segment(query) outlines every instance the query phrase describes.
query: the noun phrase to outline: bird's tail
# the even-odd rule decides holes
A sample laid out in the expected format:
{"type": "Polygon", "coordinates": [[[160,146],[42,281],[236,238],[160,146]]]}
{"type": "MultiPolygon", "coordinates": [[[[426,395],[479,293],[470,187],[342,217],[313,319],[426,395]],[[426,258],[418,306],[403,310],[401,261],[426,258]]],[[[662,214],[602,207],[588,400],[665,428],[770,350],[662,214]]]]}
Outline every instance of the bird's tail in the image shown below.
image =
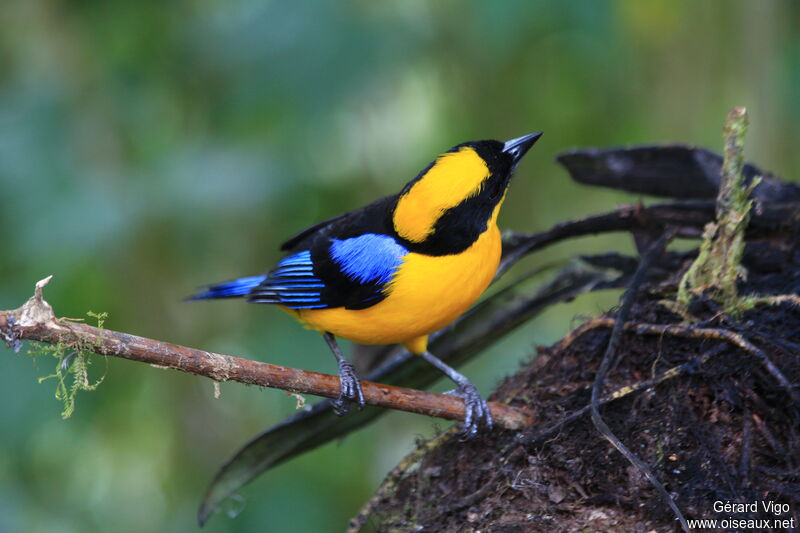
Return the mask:
{"type": "Polygon", "coordinates": [[[230,298],[241,297],[245,296],[253,289],[259,285],[266,279],[266,275],[261,275],[257,276],[245,277],[222,283],[205,287],[204,291],[189,297],[187,300],[230,298]]]}

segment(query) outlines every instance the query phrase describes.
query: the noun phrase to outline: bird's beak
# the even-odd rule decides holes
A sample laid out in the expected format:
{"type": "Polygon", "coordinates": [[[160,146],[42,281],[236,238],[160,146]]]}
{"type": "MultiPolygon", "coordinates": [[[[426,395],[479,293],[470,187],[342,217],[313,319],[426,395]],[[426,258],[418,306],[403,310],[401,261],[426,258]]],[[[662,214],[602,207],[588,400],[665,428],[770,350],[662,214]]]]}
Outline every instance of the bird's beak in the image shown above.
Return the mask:
{"type": "Polygon", "coordinates": [[[513,165],[515,168],[522,158],[538,139],[542,136],[542,132],[536,132],[507,141],[504,146],[503,151],[504,152],[512,155],[514,159],[513,165]]]}

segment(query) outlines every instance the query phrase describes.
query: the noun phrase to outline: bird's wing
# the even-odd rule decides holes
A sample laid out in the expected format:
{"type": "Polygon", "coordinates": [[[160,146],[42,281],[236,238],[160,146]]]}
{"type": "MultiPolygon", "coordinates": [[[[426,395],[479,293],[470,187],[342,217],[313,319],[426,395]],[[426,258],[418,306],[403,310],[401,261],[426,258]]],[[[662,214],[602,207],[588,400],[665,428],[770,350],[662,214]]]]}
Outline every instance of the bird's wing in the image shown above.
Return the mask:
{"type": "Polygon", "coordinates": [[[352,309],[363,309],[376,304],[387,296],[387,288],[396,270],[401,264],[408,251],[391,236],[377,233],[367,233],[357,236],[341,238],[331,237],[316,240],[311,249],[300,251],[286,257],[267,275],[266,279],[249,293],[248,300],[255,303],[272,303],[295,309],[319,309],[341,307],[352,309]]]}
{"type": "Polygon", "coordinates": [[[390,217],[396,195],[380,199],[366,206],[325,220],[315,224],[298,233],[281,244],[280,251],[300,251],[311,248],[312,244],[321,237],[334,236],[356,236],[368,232],[387,233],[387,217],[390,217]]]}
{"type": "Polygon", "coordinates": [[[352,214],[350,213],[346,213],[330,218],[315,224],[307,228],[293,236],[280,245],[280,250],[285,251],[290,251],[297,247],[301,242],[336,223],[352,214]]]}
{"type": "Polygon", "coordinates": [[[330,307],[327,303],[322,300],[322,291],[326,286],[314,272],[314,264],[311,258],[310,249],[288,256],[279,262],[276,268],[269,272],[265,279],[248,293],[247,300],[254,303],[268,303],[279,304],[294,309],[309,309],[330,307]]]}

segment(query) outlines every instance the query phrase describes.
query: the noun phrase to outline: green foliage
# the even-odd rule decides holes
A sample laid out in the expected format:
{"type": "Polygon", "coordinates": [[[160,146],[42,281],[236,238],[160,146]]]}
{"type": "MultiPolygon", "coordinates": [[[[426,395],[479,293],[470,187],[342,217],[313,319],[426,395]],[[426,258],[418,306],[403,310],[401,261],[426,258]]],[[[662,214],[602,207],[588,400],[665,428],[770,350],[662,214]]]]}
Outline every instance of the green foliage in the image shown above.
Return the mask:
{"type": "MultiPolygon", "coordinates": [[[[56,382],[55,398],[65,405],[61,414],[63,419],[67,419],[74,413],[77,393],[81,391],[95,391],[105,378],[105,372],[98,379],[91,381],[89,377],[89,368],[92,362],[92,356],[99,357],[93,353],[94,344],[80,344],[76,345],[33,343],[28,352],[32,357],[43,356],[49,356],[56,360],[55,373],[38,378],[39,384],[53,378],[56,382]]],[[[98,328],[102,329],[108,314],[104,312],[96,313],[89,311],[86,315],[96,320],[98,328]]]]}

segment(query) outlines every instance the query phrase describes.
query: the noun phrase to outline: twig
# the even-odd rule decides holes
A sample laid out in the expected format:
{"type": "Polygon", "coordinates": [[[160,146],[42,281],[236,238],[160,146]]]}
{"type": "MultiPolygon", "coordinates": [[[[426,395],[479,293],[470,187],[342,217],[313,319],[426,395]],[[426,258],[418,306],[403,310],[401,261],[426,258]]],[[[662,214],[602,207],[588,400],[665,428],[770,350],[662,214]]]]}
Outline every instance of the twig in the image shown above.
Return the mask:
{"type": "MultiPolygon", "coordinates": [[[[766,369],[784,389],[789,396],[795,403],[800,404],[800,396],[795,387],[765,353],[740,334],[727,329],[715,328],[701,328],[688,325],[666,325],[628,322],[623,324],[622,328],[626,331],[641,335],[666,335],[687,338],[718,340],[725,341],[738,347],[742,350],[758,359],[766,369]]],[[[583,334],[589,330],[602,327],[611,328],[617,323],[617,319],[608,317],[600,317],[586,322],[565,336],[559,344],[559,350],[563,350],[583,334]]]]}
{"type": "Polygon", "coordinates": [[[699,238],[705,224],[714,218],[714,203],[704,201],[690,201],[688,202],[672,202],[644,206],[640,204],[623,206],[611,211],[579,219],[562,222],[545,231],[529,235],[509,232],[505,233],[503,255],[497,276],[501,274],[521,257],[566,239],[617,231],[630,231],[634,229],[646,227],[663,227],[668,226],[677,228],[678,236],[690,238],[699,238]]]}
{"type": "MultiPolygon", "coordinates": [[[[676,377],[684,375],[691,372],[709,360],[724,351],[724,345],[718,345],[692,360],[670,368],[649,379],[624,386],[606,395],[598,401],[600,406],[626,397],[636,392],[649,389],[676,377]]],[[[577,420],[591,410],[591,403],[572,412],[565,416],[557,422],[545,428],[541,429],[525,440],[526,445],[531,446],[542,442],[548,439],[558,432],[562,427],[577,420]]]]}
{"type": "MultiPolygon", "coordinates": [[[[35,295],[19,309],[14,311],[0,311],[0,328],[3,338],[18,340],[29,340],[75,347],[102,355],[113,356],[206,377],[219,381],[232,381],[336,399],[340,392],[339,377],[259,362],[232,356],[208,352],[106,329],[56,319],[51,307],[42,297],[41,290],[49,279],[38,283],[35,295]]],[[[451,396],[369,382],[361,382],[367,404],[452,420],[464,420],[464,400],[451,396]]],[[[491,413],[498,426],[508,429],[519,429],[532,423],[531,416],[519,409],[495,402],[490,402],[491,413]]]]}
{"type": "Polygon", "coordinates": [[[624,326],[639,288],[649,267],[656,258],[661,255],[666,245],[674,235],[674,231],[666,231],[656,242],[652,244],[643,256],[626,292],[623,297],[622,305],[618,314],[618,320],[613,329],[603,358],[593,384],[592,388],[590,408],[592,421],[599,432],[633,465],[646,477],[664,502],[671,508],[686,533],[690,532],[688,525],[682,513],[664,486],[648,466],[617,437],[603,419],[599,411],[599,403],[601,390],[604,383],[606,374],[614,362],[624,326]]]}
{"type": "Polygon", "coordinates": [[[751,466],[752,442],[752,427],[753,421],[749,407],[745,404],[743,412],[742,421],[743,425],[742,430],[742,448],[739,467],[739,478],[740,482],[749,485],[750,472],[751,466]]]}

